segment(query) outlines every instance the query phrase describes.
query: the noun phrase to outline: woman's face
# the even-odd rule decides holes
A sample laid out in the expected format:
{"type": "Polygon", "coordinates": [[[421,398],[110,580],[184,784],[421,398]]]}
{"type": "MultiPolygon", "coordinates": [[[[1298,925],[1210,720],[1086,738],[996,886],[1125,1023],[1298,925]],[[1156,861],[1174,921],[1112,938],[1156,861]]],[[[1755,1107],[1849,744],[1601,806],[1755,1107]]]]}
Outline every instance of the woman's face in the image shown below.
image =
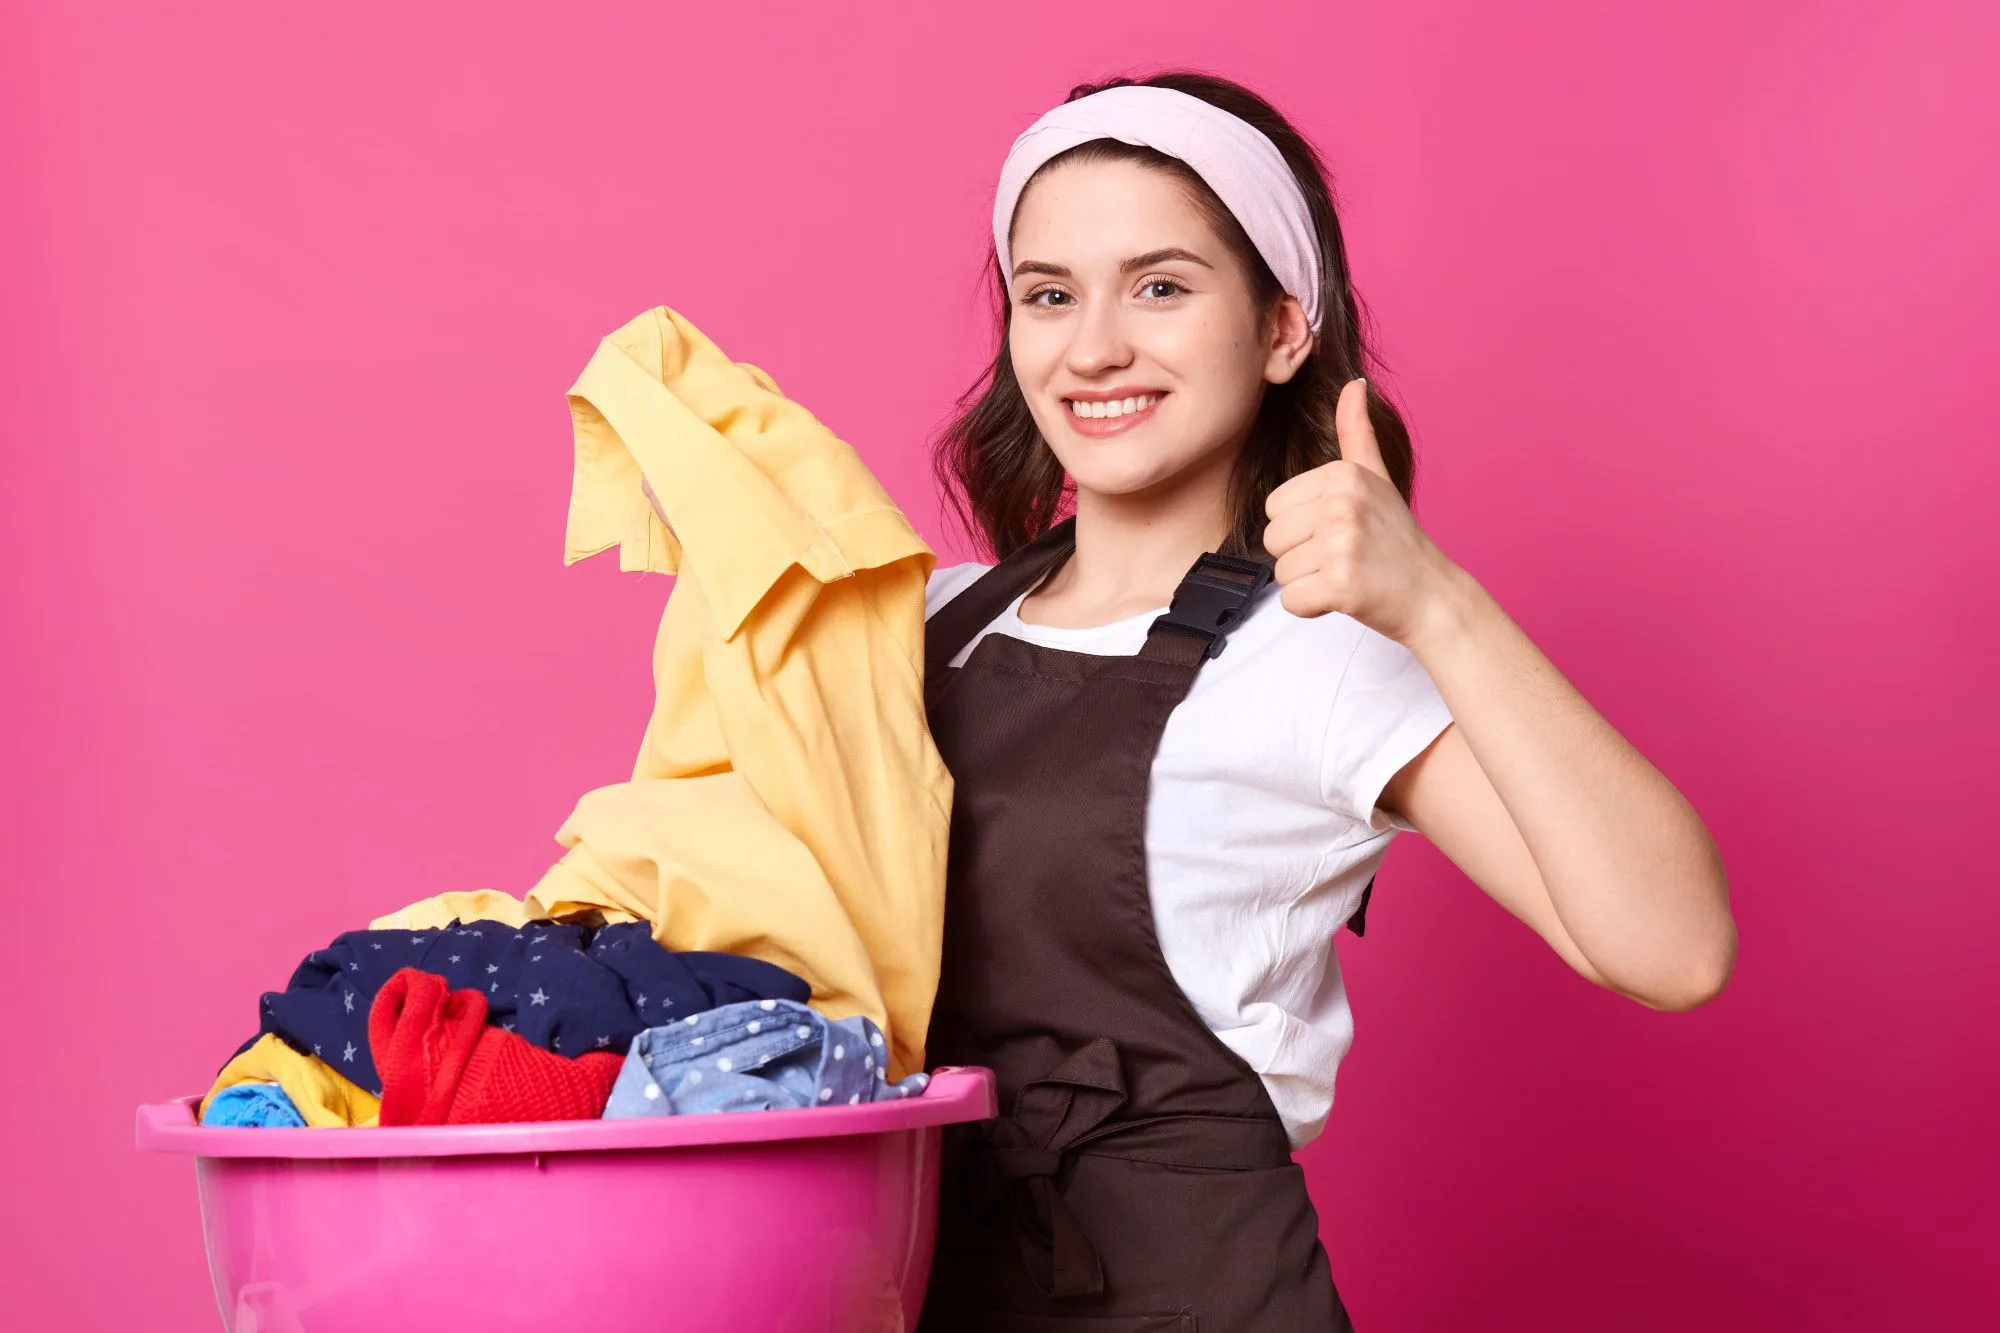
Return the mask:
{"type": "Polygon", "coordinates": [[[1225,477],[1255,419],[1266,383],[1287,381],[1310,349],[1310,333],[1298,302],[1287,295],[1270,327],[1256,305],[1249,276],[1175,178],[1132,162],[1062,163],[1039,176],[1023,194],[1013,219],[1010,346],[1014,372],[1041,433],[1081,493],[1129,497],[1162,492],[1199,477],[1225,477]]]}

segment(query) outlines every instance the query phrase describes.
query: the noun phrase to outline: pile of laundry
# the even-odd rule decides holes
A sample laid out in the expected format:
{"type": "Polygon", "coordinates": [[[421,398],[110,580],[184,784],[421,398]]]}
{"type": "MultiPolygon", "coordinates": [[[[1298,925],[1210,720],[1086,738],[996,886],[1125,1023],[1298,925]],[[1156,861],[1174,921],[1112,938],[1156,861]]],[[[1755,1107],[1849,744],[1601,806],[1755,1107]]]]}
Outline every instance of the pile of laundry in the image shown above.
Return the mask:
{"type": "Polygon", "coordinates": [[[809,1006],[809,984],[780,966],[734,954],[668,951],[642,922],[600,926],[542,922],[520,927],[479,921],[432,929],[350,931],[302,961],[285,990],[262,996],[260,1033],[225,1066],[200,1110],[203,1125],[274,1127],[499,1123],[844,1105],[913,1095],[926,1084],[921,1072],[890,1083],[884,1037],[869,1017],[827,1020],[809,1006]]]}
{"type": "Polygon", "coordinates": [[[679,314],[658,307],[606,337],[568,395],[576,448],[565,563],[618,547],[621,568],[676,575],[654,646],[655,706],[630,780],[587,792],[555,836],[567,852],[523,899],[489,890],[440,894],[345,934],[300,962],[285,989],[262,996],[258,1032],[224,1067],[198,1110],[203,1125],[310,1127],[487,1123],[849,1105],[917,1094],[925,1084],[922,1044],[938,977],[950,780],[924,723],[922,594],[935,558],[854,452],[753,366],[732,361],[679,314]]]}

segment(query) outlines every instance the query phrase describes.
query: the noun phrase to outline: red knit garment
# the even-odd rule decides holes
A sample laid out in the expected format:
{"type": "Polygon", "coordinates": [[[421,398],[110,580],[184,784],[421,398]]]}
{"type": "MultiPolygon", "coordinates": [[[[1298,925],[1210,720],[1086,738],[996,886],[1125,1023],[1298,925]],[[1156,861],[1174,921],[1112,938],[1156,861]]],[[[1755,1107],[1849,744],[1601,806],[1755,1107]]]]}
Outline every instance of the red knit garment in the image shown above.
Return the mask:
{"type": "Polygon", "coordinates": [[[542,1121],[599,1118],[624,1060],[608,1050],[570,1059],[538,1047],[518,1035],[486,1024],[487,1002],[478,990],[448,991],[444,978],[413,968],[402,968],[381,987],[369,1013],[370,1048],[382,1079],[381,1126],[542,1121]]]}

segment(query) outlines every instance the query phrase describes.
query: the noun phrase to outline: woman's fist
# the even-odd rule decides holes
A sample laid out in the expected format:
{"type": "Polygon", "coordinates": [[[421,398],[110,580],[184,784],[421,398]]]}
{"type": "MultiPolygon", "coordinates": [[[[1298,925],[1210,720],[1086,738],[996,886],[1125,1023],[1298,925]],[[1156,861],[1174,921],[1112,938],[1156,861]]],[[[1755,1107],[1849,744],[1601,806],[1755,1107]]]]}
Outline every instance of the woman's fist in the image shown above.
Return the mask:
{"type": "Polygon", "coordinates": [[[1392,639],[1407,640],[1451,564],[1420,528],[1389,477],[1367,413],[1366,380],[1356,379],[1345,385],[1337,406],[1336,425],[1342,457],[1287,480],[1268,496],[1265,548],[1275,560],[1274,578],[1281,588],[1281,603],[1295,615],[1310,617],[1341,611],[1392,639]]]}

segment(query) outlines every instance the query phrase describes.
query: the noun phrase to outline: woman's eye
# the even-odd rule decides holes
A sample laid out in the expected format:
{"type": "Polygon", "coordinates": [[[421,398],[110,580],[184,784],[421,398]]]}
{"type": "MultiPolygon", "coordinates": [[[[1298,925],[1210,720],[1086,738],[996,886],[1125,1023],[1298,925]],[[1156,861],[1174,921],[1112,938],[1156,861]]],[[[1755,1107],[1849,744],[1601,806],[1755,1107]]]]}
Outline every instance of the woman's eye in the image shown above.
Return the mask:
{"type": "MultiPolygon", "coordinates": [[[[1072,295],[1058,288],[1044,288],[1030,293],[1021,299],[1023,304],[1048,308],[1073,303],[1072,295]]],[[[1141,292],[1150,299],[1169,299],[1186,291],[1185,287],[1175,280],[1162,278],[1150,280],[1141,287],[1141,292]]]]}

